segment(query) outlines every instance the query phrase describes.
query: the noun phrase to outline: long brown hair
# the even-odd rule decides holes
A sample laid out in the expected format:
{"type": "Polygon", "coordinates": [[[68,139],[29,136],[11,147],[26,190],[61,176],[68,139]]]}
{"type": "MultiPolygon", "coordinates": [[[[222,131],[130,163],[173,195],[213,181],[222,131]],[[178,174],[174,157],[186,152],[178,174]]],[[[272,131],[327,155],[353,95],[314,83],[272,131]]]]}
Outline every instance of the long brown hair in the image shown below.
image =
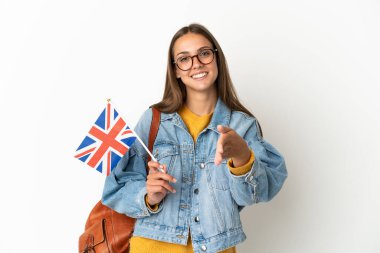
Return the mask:
{"type": "MultiPolygon", "coordinates": [[[[213,35],[209,31],[207,28],[199,24],[193,23],[188,26],[182,27],[173,37],[169,46],[166,79],[164,92],[162,101],[151,106],[165,113],[172,113],[177,111],[182,107],[186,100],[187,95],[185,86],[181,80],[182,79],[177,79],[175,71],[176,66],[173,63],[174,56],[173,55],[173,48],[176,41],[185,34],[191,33],[203,35],[212,45],[216,50],[217,48],[216,56],[218,71],[218,76],[215,82],[218,96],[231,110],[241,111],[253,117],[253,114],[241,104],[238,98],[230,76],[226,60],[223,52],[219,44],[213,35]]],[[[259,125],[260,131],[261,133],[261,129],[259,125]]]]}

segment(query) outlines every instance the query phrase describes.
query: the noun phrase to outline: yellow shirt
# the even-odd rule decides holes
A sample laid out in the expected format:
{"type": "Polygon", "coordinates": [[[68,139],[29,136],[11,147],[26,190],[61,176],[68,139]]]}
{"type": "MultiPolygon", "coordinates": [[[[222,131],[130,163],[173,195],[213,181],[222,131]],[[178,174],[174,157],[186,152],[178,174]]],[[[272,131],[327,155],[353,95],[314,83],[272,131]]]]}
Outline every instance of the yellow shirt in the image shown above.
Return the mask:
{"type": "MultiPolygon", "coordinates": [[[[190,235],[189,237],[187,245],[182,245],[164,242],[146,238],[135,236],[130,239],[130,253],[192,253],[194,252],[192,247],[190,235]]],[[[213,113],[208,114],[201,116],[196,115],[185,106],[183,106],[178,112],[182,118],[195,142],[199,134],[209,123],[211,119],[213,113]]],[[[229,168],[233,174],[238,175],[242,175],[248,172],[253,164],[254,158],[253,152],[251,150],[251,156],[249,162],[245,165],[241,167],[234,168],[230,160],[228,163],[229,168]]],[[[236,253],[235,247],[233,247],[222,251],[219,253],[236,253]]],[[[155,207],[151,207],[147,204],[149,208],[154,209],[158,207],[158,205],[155,207]]]]}

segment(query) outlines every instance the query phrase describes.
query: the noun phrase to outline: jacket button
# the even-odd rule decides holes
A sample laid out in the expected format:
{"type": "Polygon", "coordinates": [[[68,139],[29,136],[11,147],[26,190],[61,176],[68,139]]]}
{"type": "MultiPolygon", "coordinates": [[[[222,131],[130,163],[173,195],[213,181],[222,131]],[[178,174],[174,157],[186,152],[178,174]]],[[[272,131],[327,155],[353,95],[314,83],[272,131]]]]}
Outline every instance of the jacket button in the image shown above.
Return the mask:
{"type": "Polygon", "coordinates": [[[194,190],[194,193],[197,194],[199,193],[199,189],[198,188],[194,190]]]}
{"type": "Polygon", "coordinates": [[[200,164],[201,169],[204,169],[205,168],[205,164],[203,163],[200,164]]]}
{"type": "Polygon", "coordinates": [[[207,249],[208,248],[204,245],[202,245],[201,248],[202,251],[206,251],[207,249]]]}
{"type": "Polygon", "coordinates": [[[194,220],[196,221],[194,222],[199,222],[200,220],[200,219],[197,215],[194,220]]]}

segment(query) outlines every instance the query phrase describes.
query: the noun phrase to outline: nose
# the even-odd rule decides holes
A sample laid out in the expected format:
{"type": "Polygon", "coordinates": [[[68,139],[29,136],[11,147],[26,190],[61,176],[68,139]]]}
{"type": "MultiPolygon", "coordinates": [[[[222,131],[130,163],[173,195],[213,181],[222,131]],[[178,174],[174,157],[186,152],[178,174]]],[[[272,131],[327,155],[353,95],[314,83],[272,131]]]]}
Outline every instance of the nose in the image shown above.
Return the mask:
{"type": "Polygon", "coordinates": [[[199,68],[203,66],[203,63],[200,62],[197,55],[194,55],[192,58],[193,64],[193,68],[195,69],[199,68]]]}

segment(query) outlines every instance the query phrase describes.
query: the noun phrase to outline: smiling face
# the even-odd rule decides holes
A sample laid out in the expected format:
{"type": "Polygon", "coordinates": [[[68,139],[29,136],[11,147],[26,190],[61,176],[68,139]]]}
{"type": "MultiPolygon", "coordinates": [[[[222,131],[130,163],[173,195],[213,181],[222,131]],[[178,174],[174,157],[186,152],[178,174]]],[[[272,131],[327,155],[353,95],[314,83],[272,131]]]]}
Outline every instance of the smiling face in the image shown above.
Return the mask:
{"type": "Polygon", "coordinates": [[[198,55],[201,57],[206,55],[204,49],[214,49],[210,41],[206,39],[203,35],[192,33],[188,33],[178,38],[174,44],[173,49],[174,61],[177,61],[183,59],[188,56],[192,58],[193,64],[189,70],[182,70],[175,66],[176,77],[181,79],[181,80],[186,87],[187,92],[208,92],[216,90],[215,81],[218,75],[218,70],[216,58],[216,54],[210,64],[204,64],[197,59],[199,57],[191,57],[200,54],[198,55]]]}

